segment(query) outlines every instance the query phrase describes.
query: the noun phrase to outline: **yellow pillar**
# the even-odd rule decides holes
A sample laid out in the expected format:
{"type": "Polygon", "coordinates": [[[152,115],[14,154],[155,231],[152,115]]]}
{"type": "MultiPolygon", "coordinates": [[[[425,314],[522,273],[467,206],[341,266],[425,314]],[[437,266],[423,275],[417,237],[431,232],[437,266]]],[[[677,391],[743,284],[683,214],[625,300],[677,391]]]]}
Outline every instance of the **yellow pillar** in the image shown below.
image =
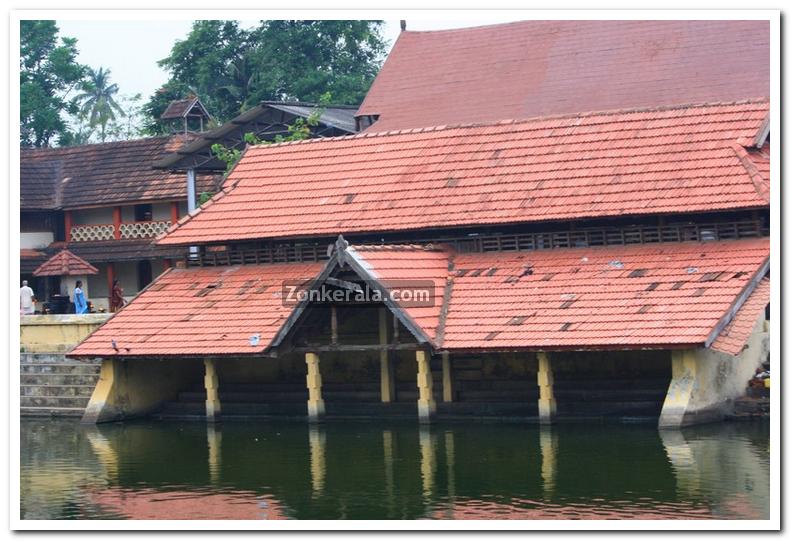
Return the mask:
{"type": "Polygon", "coordinates": [[[430,499],[434,491],[436,463],[435,453],[436,451],[436,442],[428,427],[421,427],[419,431],[419,441],[421,456],[421,476],[424,498],[430,499]]]}
{"type": "Polygon", "coordinates": [[[453,385],[451,364],[448,352],[442,352],[442,373],[443,383],[442,387],[443,393],[443,402],[453,402],[453,385]]]}
{"type": "Polygon", "coordinates": [[[539,415],[539,422],[542,424],[552,424],[556,415],[556,403],[553,390],[554,379],[549,357],[546,352],[540,352],[537,354],[538,362],[538,369],[537,378],[539,389],[539,399],[538,403],[539,415]]]}
{"type": "Polygon", "coordinates": [[[219,397],[219,382],[214,359],[204,359],[205,373],[204,381],[206,393],[206,420],[209,422],[215,422],[220,420],[221,408],[219,397]]]}
{"type": "MultiPolygon", "coordinates": [[[[393,401],[395,397],[394,380],[392,370],[392,364],[389,351],[383,349],[380,353],[380,369],[381,379],[380,377],[381,402],[385,403],[389,403],[393,401]]],[[[385,345],[388,343],[387,318],[387,310],[383,307],[379,309],[379,340],[381,345],[385,345]]]]}
{"type": "Polygon", "coordinates": [[[326,434],[316,425],[309,427],[310,466],[312,492],[314,497],[320,496],[323,492],[325,484],[326,472],[326,434]]]}
{"type": "Polygon", "coordinates": [[[219,428],[214,426],[212,423],[207,426],[207,432],[208,454],[210,481],[215,486],[220,484],[221,458],[221,450],[222,434],[219,428]]]}
{"type": "Polygon", "coordinates": [[[319,366],[319,356],[315,353],[306,353],[307,375],[306,377],[309,396],[307,405],[308,409],[308,417],[310,421],[315,421],[325,414],[325,406],[322,397],[322,381],[319,366]]]}
{"type": "Polygon", "coordinates": [[[426,351],[416,351],[416,357],[418,366],[417,383],[419,392],[418,405],[418,414],[421,422],[429,422],[431,417],[436,411],[436,405],[433,395],[433,383],[428,354],[426,351]]]}

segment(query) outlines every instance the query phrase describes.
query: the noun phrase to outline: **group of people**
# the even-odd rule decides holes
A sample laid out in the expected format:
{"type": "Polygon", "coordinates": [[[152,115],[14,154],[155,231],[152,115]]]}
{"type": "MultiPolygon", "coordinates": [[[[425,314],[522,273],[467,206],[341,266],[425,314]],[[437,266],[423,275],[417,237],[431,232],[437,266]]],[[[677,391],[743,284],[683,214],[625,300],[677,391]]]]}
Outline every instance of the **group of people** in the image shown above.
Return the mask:
{"type": "MultiPolygon", "coordinates": [[[[23,280],[20,290],[20,315],[31,315],[35,313],[35,305],[36,299],[34,291],[28,284],[28,280],[23,280]]],[[[74,314],[83,314],[88,313],[89,309],[88,302],[82,288],[82,281],[77,279],[73,293],[74,314]]],[[[117,279],[114,279],[110,299],[110,311],[115,312],[121,308],[125,303],[122,289],[117,279]]]]}

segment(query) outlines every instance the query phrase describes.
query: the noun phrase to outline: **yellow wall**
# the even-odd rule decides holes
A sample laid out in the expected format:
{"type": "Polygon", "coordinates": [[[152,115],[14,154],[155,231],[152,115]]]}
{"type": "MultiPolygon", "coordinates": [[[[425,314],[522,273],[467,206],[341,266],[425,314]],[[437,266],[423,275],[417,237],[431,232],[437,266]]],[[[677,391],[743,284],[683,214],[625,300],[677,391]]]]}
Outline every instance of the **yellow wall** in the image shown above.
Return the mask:
{"type": "Polygon", "coordinates": [[[111,314],[65,314],[63,315],[42,315],[22,316],[20,324],[20,344],[23,352],[44,353],[63,353],[69,351],[105,322],[111,314]]]}

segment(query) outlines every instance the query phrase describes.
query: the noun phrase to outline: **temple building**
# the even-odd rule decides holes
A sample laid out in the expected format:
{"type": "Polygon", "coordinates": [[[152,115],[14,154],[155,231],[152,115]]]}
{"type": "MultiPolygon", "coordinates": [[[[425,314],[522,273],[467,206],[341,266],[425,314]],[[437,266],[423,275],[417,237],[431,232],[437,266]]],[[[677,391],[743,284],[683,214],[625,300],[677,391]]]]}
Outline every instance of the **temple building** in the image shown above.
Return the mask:
{"type": "MultiPolygon", "coordinates": [[[[185,216],[155,241],[158,250],[192,250],[69,354],[75,358],[103,358],[101,376],[82,420],[101,422],[137,417],[221,419],[284,415],[318,420],[329,417],[410,417],[422,421],[492,417],[551,423],[563,419],[646,419],[668,428],[721,419],[768,353],[769,253],[769,175],[768,26],[714,22],[697,23],[666,20],[657,26],[652,52],[640,61],[680,80],[658,98],[654,72],[645,72],[645,98],[657,103],[633,103],[640,85],[607,72],[601,102],[575,86],[575,76],[587,82],[590,73],[569,71],[566,84],[580,92],[577,105],[508,110],[509,92],[486,118],[437,117],[440,125],[389,124],[387,109],[366,109],[395,68],[429,80],[421,62],[434,52],[397,44],[360,110],[372,118],[362,134],[249,147],[216,194],[200,211],[185,216]],[[700,91],[701,72],[716,83],[734,68],[726,62],[678,71],[683,46],[712,47],[705,39],[726,30],[751,46],[740,48],[733,64],[749,66],[754,80],[743,88],[724,84],[700,91]]],[[[586,34],[573,22],[548,23],[536,47],[523,47],[532,67],[543,57],[547,76],[525,90],[520,103],[561,100],[548,73],[576,63],[586,34]],[[571,27],[579,41],[558,40],[571,27]]],[[[448,32],[471,47],[495,38],[538,22],[448,32]]],[[[632,22],[590,22],[591,30],[624,44],[638,33],[632,22]]],[[[452,73],[464,50],[440,57],[436,73],[452,73]]],[[[516,63],[510,71],[495,61],[504,88],[522,75],[516,63]]],[[[453,81],[437,76],[448,101],[459,103],[453,81]]]]}
{"type": "MultiPolygon", "coordinates": [[[[58,148],[21,149],[20,187],[21,279],[28,280],[38,297],[37,310],[44,313],[53,297],[72,295],[73,290],[53,276],[46,280],[32,273],[37,267],[65,248],[96,267],[99,273],[89,276],[83,288],[96,311],[108,310],[113,280],[118,279],[127,300],[132,299],[175,261],[188,253],[188,248],[166,248],[155,246],[151,241],[199,205],[201,195],[211,196],[219,190],[226,164],[215,157],[211,150],[212,143],[220,142],[231,148],[244,148],[243,134],[252,132],[265,141],[288,133],[288,126],[298,118],[306,118],[316,109],[316,104],[265,102],[212,131],[200,132],[208,126],[209,114],[196,97],[172,102],[163,115],[163,120],[174,122],[174,133],[167,136],[58,148]]],[[[311,136],[321,137],[354,133],[354,107],[332,106],[325,110],[311,136]]]]}

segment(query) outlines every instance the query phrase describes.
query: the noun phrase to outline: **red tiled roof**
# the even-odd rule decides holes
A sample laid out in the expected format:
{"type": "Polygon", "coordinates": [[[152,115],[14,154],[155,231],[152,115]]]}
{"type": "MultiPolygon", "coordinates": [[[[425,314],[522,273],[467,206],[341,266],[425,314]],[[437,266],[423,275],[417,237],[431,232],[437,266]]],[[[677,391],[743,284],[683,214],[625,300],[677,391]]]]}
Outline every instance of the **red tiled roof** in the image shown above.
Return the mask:
{"type": "Polygon", "coordinates": [[[770,300],[770,280],[766,278],[761,281],[730,323],[717,337],[711,344],[712,349],[732,355],[737,355],[742,351],[756,324],[770,300]]]}
{"type": "MultiPolygon", "coordinates": [[[[146,201],[186,200],[186,179],[183,173],[174,173],[153,169],[153,163],[178,149],[194,136],[175,135],[79,146],[21,150],[20,186],[23,210],[42,207],[66,209],[100,205],[123,204],[146,201]]],[[[220,178],[213,175],[198,174],[196,178],[198,191],[216,192],[215,182],[220,178]]]]}
{"type": "Polygon", "coordinates": [[[284,280],[307,280],[316,276],[322,268],[322,263],[309,263],[178,269],[173,269],[165,273],[70,353],[75,356],[99,356],[108,357],[116,355],[145,356],[193,355],[197,356],[263,352],[294,307],[284,305],[281,297],[284,280]],[[260,335],[257,344],[252,346],[250,340],[253,335],[260,335]],[[113,340],[119,350],[113,348],[113,340]]]}
{"type": "Polygon", "coordinates": [[[185,217],[159,244],[184,244],[248,239],[319,236],[542,221],[767,207],[767,200],[734,147],[739,139],[752,139],[768,114],[768,101],[754,101],[660,109],[592,113],[518,121],[311,140],[249,148],[227,180],[226,188],[192,217],[185,217]]]}
{"type": "Polygon", "coordinates": [[[433,301],[431,306],[413,306],[408,311],[410,317],[425,333],[428,337],[436,337],[440,321],[440,314],[445,298],[445,288],[448,277],[448,254],[445,250],[428,248],[420,246],[361,246],[349,248],[364,264],[371,274],[389,290],[406,287],[412,284],[419,288],[431,284],[433,301]]]}
{"type": "Polygon", "coordinates": [[[43,263],[33,271],[33,276],[77,276],[98,274],[99,270],[83,259],[64,249],[43,263]]]}
{"type": "MultiPolygon", "coordinates": [[[[347,252],[373,277],[385,285],[396,280],[435,284],[436,304],[428,308],[400,307],[438,349],[463,350],[678,348],[708,345],[735,301],[768,265],[768,238],[698,243],[674,243],[511,252],[455,254],[450,251],[411,246],[374,248],[366,246],[350,247],[347,252]]],[[[294,309],[280,301],[282,282],[289,280],[311,281],[322,271],[323,263],[176,269],[165,274],[72,352],[71,356],[259,354],[265,352],[294,309]],[[252,347],[248,341],[251,335],[260,334],[258,345],[252,347]],[[115,339],[118,351],[111,346],[115,339]]]]}
{"type": "Polygon", "coordinates": [[[709,20],[623,21],[529,21],[462,29],[422,32],[402,32],[358,111],[358,115],[381,115],[369,132],[468,122],[479,122],[577,112],[711,101],[729,101],[769,95],[769,21],[709,20]]]}
{"type": "Polygon", "coordinates": [[[641,347],[703,345],[721,319],[769,257],[769,242],[766,238],[749,240],[547,250],[528,253],[502,253],[460,254],[456,257],[450,306],[445,324],[442,347],[447,349],[546,348],[641,347]]]}

